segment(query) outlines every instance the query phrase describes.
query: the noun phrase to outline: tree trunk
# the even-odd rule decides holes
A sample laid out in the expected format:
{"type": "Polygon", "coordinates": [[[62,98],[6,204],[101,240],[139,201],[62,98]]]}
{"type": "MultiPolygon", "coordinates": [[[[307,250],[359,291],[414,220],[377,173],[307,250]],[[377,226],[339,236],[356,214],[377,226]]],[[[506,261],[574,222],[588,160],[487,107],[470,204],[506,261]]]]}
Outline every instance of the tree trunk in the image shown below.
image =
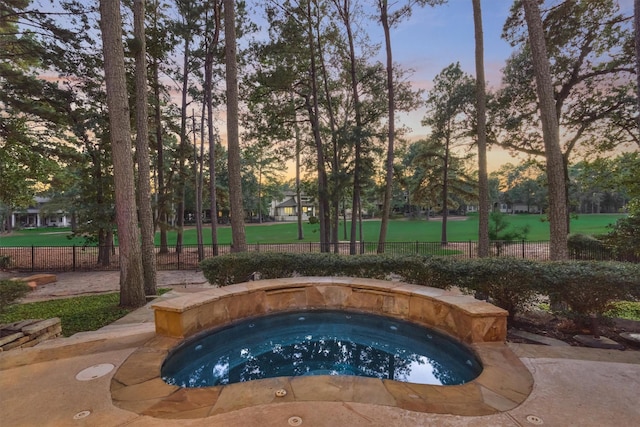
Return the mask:
{"type": "Polygon", "coordinates": [[[262,208],[261,204],[262,200],[262,165],[258,165],[258,189],[257,187],[258,202],[257,206],[258,222],[260,224],[262,224],[262,212],[261,208],[262,208]]]}
{"type": "Polygon", "coordinates": [[[159,227],[160,235],[160,247],[159,251],[162,255],[168,253],[168,241],[167,237],[168,217],[168,210],[166,196],[166,188],[164,178],[164,158],[163,137],[159,74],[159,64],[157,58],[153,58],[152,69],[153,71],[154,109],[156,140],[157,164],[157,178],[158,186],[157,191],[158,195],[157,202],[157,223],[159,227]]]}
{"type": "Polygon", "coordinates": [[[147,76],[145,22],[145,0],[134,0],[134,35],[137,42],[138,49],[135,54],[136,108],[136,158],[138,165],[138,201],[142,247],[142,260],[145,295],[156,295],[156,265],[154,235],[153,216],[151,205],[150,164],[148,133],[148,113],[147,76]]]}
{"type": "Polygon", "coordinates": [[[177,227],[175,253],[182,253],[184,227],[185,201],[186,183],[187,173],[185,168],[186,158],[188,154],[187,128],[187,100],[189,81],[189,64],[191,35],[189,31],[185,33],[182,83],[181,106],[181,116],[180,139],[178,153],[179,163],[177,196],[178,194],[177,217],[177,227]]]}
{"type": "Polygon", "coordinates": [[[292,105],[295,145],[295,183],[297,215],[297,232],[298,240],[304,240],[304,235],[302,217],[301,185],[300,171],[301,167],[301,161],[300,157],[301,153],[301,139],[300,130],[297,121],[297,115],[292,95],[291,103],[292,105]]]}
{"type": "MultiPolygon", "coordinates": [[[[154,98],[154,121],[156,140],[157,163],[156,167],[157,175],[157,223],[160,233],[160,246],[159,253],[164,254],[168,253],[168,240],[167,236],[168,220],[168,206],[166,195],[166,189],[164,177],[164,158],[163,135],[162,118],[161,99],[159,71],[160,66],[158,58],[155,54],[152,58],[151,67],[152,71],[154,98]]],[[[153,22],[155,35],[159,33],[157,27],[159,5],[157,0],[154,2],[154,20],[153,22]]]]}
{"type": "Polygon", "coordinates": [[[348,236],[347,235],[347,223],[348,219],[346,213],[346,203],[344,197],[342,200],[343,225],[343,240],[347,241],[348,236]]]}
{"type": "Polygon", "coordinates": [[[568,211],[566,201],[566,192],[562,153],[560,145],[559,128],[550,70],[541,17],[537,0],[524,0],[525,16],[527,23],[537,90],[544,140],[549,199],[550,243],[550,259],[555,260],[561,260],[568,259],[567,234],[568,234],[567,219],[568,211]]]}
{"type": "Polygon", "coordinates": [[[359,252],[357,253],[363,254],[364,252],[364,240],[363,219],[362,206],[361,201],[359,196],[358,205],[358,215],[359,237],[359,252]]]}
{"type": "Polygon", "coordinates": [[[220,4],[219,0],[214,3],[214,9],[213,7],[215,30],[211,41],[207,47],[207,54],[205,60],[205,86],[204,84],[206,102],[207,114],[209,157],[209,179],[210,201],[211,231],[213,253],[214,257],[218,255],[217,220],[217,197],[215,153],[216,155],[216,138],[214,133],[213,112],[213,98],[212,94],[213,78],[213,64],[215,57],[214,47],[218,45],[219,39],[221,16],[220,4]]]}
{"type": "Polygon", "coordinates": [[[101,25],[105,68],[105,79],[109,116],[114,176],[116,215],[118,230],[120,257],[120,306],[139,307],[147,303],[144,292],[140,243],[140,234],[137,224],[137,215],[133,167],[131,135],[122,39],[122,24],[119,0],[100,0],[100,27],[101,25]]]}
{"type": "Polygon", "coordinates": [[[338,232],[339,212],[339,193],[337,189],[339,184],[338,182],[339,178],[338,169],[339,168],[337,127],[329,84],[329,80],[325,61],[321,35],[318,20],[316,23],[316,37],[318,49],[318,55],[320,62],[320,69],[322,77],[331,134],[332,151],[331,166],[332,164],[331,185],[331,190],[327,192],[332,200],[328,201],[330,208],[329,215],[330,221],[327,226],[328,228],[327,234],[329,237],[328,241],[333,243],[335,253],[339,252],[338,232]]]}
{"type": "Polygon", "coordinates": [[[442,204],[442,212],[441,235],[441,245],[443,246],[448,243],[447,230],[448,208],[448,201],[449,165],[449,156],[450,158],[449,147],[450,143],[449,138],[450,132],[448,132],[446,137],[444,158],[443,177],[442,204]]]}
{"type": "MultiPolygon", "coordinates": [[[[92,148],[88,148],[90,158],[92,163],[93,177],[96,187],[96,191],[95,202],[97,206],[97,210],[103,212],[106,210],[105,205],[104,189],[105,185],[102,171],[100,155],[98,151],[92,148]]],[[[98,233],[98,244],[99,248],[98,257],[98,264],[105,266],[109,266],[111,261],[110,256],[111,240],[108,239],[107,230],[101,227],[98,233]]]]}
{"type": "Polygon", "coordinates": [[[324,154],[324,149],[320,132],[318,95],[316,58],[311,9],[311,0],[307,4],[307,16],[308,20],[307,25],[308,38],[310,49],[310,73],[309,77],[311,84],[311,99],[305,99],[306,105],[310,118],[316,150],[318,174],[318,187],[319,207],[318,211],[320,234],[320,248],[321,252],[329,252],[329,221],[330,217],[328,197],[328,186],[324,154]]]}
{"type": "MultiPolygon", "coordinates": [[[[324,161],[323,145],[320,130],[320,126],[318,117],[316,113],[318,106],[317,99],[314,98],[313,105],[308,97],[305,100],[305,105],[311,124],[316,151],[318,186],[318,216],[320,232],[320,248],[321,252],[326,252],[329,250],[327,237],[328,229],[328,217],[329,206],[327,192],[327,176],[324,161]]],[[[311,74],[315,75],[315,68],[313,65],[311,74]]]]}
{"type": "Polygon", "coordinates": [[[238,82],[237,73],[235,19],[234,0],[224,0],[225,55],[227,100],[227,124],[229,185],[231,216],[232,237],[233,243],[232,252],[246,252],[246,239],[244,223],[244,213],[242,199],[241,169],[238,123],[239,119],[238,110],[238,82]]]}
{"type": "Polygon", "coordinates": [[[358,214],[361,201],[360,198],[361,189],[362,137],[363,129],[360,100],[358,86],[358,81],[356,73],[356,62],[355,49],[350,17],[349,2],[345,1],[344,6],[341,13],[347,34],[349,49],[349,69],[351,84],[351,88],[354,104],[356,125],[354,143],[355,145],[353,179],[353,191],[350,242],[350,255],[357,254],[356,242],[357,238],[358,214]]]}
{"type": "MultiPolygon", "coordinates": [[[[210,205],[211,227],[211,233],[213,253],[214,257],[218,255],[217,222],[217,196],[215,156],[216,144],[215,137],[213,131],[213,118],[211,102],[209,98],[207,112],[209,147],[209,175],[210,205]]],[[[211,99],[211,93],[207,96],[211,99]]]]}
{"type": "MultiPolygon", "coordinates": [[[[634,0],[634,22],[635,42],[636,64],[637,93],[638,111],[640,111],[640,0],[634,0]]],[[[637,125],[640,130],[640,114],[637,114],[637,125]]]]}
{"type": "Polygon", "coordinates": [[[203,206],[202,198],[203,184],[203,157],[204,139],[205,105],[206,101],[204,99],[201,114],[200,150],[199,154],[198,151],[196,134],[195,114],[193,117],[194,139],[194,174],[196,203],[195,216],[196,223],[197,245],[198,261],[202,261],[204,257],[203,236],[202,205],[203,206]]]}
{"type": "Polygon", "coordinates": [[[381,3],[381,20],[383,27],[385,38],[387,78],[388,106],[388,141],[386,165],[386,172],[385,189],[379,238],[377,253],[383,253],[387,234],[389,218],[390,218],[393,183],[394,142],[395,134],[395,95],[393,77],[393,64],[389,22],[388,17],[388,0],[383,0],[381,3]]]}
{"type": "Polygon", "coordinates": [[[13,210],[10,208],[8,208],[7,211],[6,228],[6,232],[7,234],[11,234],[13,230],[13,225],[12,220],[13,210]]]}
{"type": "Polygon", "coordinates": [[[479,218],[478,241],[478,257],[489,257],[489,195],[487,165],[486,111],[486,94],[485,81],[484,58],[483,28],[482,23],[481,0],[472,0],[474,18],[475,40],[476,89],[477,117],[477,136],[478,152],[479,186],[478,208],[479,218]]]}
{"type": "Polygon", "coordinates": [[[110,254],[111,256],[111,245],[110,234],[104,229],[100,229],[98,232],[98,256],[97,263],[102,266],[107,268],[111,262],[110,254]]]}

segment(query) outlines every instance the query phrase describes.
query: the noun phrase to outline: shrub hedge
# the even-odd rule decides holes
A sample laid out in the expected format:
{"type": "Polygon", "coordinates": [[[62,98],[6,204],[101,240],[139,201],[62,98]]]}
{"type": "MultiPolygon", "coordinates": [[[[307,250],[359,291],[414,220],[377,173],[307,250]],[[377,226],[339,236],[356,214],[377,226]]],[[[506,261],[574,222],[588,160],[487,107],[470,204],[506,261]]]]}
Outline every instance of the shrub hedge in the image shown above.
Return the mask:
{"type": "Polygon", "coordinates": [[[465,276],[461,278],[461,287],[487,297],[496,305],[509,311],[509,320],[513,319],[516,313],[521,312],[540,294],[540,285],[545,282],[540,276],[540,263],[524,259],[499,257],[501,258],[485,258],[468,260],[463,262],[466,266],[465,276]]]}
{"type": "Polygon", "coordinates": [[[600,240],[592,236],[581,234],[575,234],[568,237],[568,246],[570,258],[576,260],[586,259],[587,260],[602,260],[611,259],[614,255],[610,247],[600,240]]]}
{"type": "Polygon", "coordinates": [[[245,252],[214,257],[203,260],[200,265],[207,280],[213,285],[224,286],[249,280],[254,277],[264,279],[299,276],[348,276],[384,279],[394,277],[408,283],[430,286],[445,289],[455,286],[466,292],[486,295],[491,302],[507,310],[511,319],[541,296],[553,297],[565,302],[578,315],[600,315],[608,309],[612,302],[621,300],[634,301],[640,300],[640,265],[630,263],[591,261],[567,261],[563,262],[537,261],[507,257],[464,260],[445,257],[410,255],[343,255],[328,253],[289,254],[261,252],[245,252]]]}
{"type": "Polygon", "coordinates": [[[566,262],[550,262],[546,263],[547,268],[543,271],[546,285],[546,294],[565,303],[575,312],[582,315],[600,315],[608,309],[613,301],[628,301],[640,299],[640,269],[637,264],[610,262],[564,261],[566,262]]]}

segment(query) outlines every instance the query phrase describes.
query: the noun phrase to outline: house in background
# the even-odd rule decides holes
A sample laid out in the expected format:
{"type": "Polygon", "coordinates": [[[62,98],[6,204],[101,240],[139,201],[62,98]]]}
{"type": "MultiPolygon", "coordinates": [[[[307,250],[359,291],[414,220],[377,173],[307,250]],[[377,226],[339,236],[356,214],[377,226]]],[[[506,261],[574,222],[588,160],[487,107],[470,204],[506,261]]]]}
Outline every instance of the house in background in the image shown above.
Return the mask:
{"type": "MultiPolygon", "coordinates": [[[[270,215],[275,219],[273,220],[283,222],[296,221],[298,217],[297,208],[297,197],[295,192],[285,192],[283,199],[279,200],[273,200],[270,209],[270,215]]],[[[308,221],[310,217],[316,216],[316,207],[312,198],[304,194],[301,194],[300,200],[301,198],[302,221],[308,221]]]]}
{"type": "MultiPolygon", "coordinates": [[[[493,211],[498,211],[502,213],[511,214],[527,213],[536,214],[540,214],[541,210],[537,205],[533,204],[529,205],[522,203],[517,203],[509,204],[500,202],[502,203],[494,203],[493,211]]],[[[478,205],[466,205],[466,213],[478,213],[478,205]]]]}
{"type": "Polygon", "coordinates": [[[50,200],[49,198],[39,197],[35,197],[34,200],[35,203],[27,208],[13,212],[11,216],[11,222],[12,228],[28,228],[51,227],[68,227],[70,224],[68,217],[64,212],[60,211],[53,213],[45,213],[43,208],[50,200]]]}
{"type": "Polygon", "coordinates": [[[516,202],[511,205],[511,208],[509,213],[516,213],[514,214],[523,213],[539,214],[541,213],[541,209],[535,204],[518,203],[516,202]]]}

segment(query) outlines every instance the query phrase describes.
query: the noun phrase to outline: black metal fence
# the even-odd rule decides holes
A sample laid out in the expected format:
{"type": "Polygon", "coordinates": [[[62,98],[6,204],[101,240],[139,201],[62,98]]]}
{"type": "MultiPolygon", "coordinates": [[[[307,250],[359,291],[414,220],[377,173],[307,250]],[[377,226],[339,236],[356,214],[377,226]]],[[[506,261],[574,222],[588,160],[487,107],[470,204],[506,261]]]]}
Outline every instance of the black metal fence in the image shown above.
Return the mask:
{"type": "MultiPolygon", "coordinates": [[[[49,247],[43,246],[32,246],[28,247],[0,247],[0,268],[22,271],[44,271],[55,272],[74,271],[119,270],[119,256],[117,247],[101,252],[99,247],[83,246],[49,247]]],[[[184,270],[197,269],[200,261],[215,254],[221,255],[231,252],[231,245],[217,245],[214,249],[213,245],[183,245],[179,251],[173,246],[164,251],[156,247],[157,270],[184,270]]],[[[414,254],[448,256],[460,258],[473,258],[477,256],[477,242],[450,242],[444,245],[439,242],[417,242],[389,242],[384,244],[384,252],[388,254],[414,254]]],[[[490,245],[491,256],[512,257],[541,260],[549,260],[549,241],[494,242],[490,245]]],[[[291,243],[248,244],[247,251],[254,252],[305,253],[320,252],[321,248],[319,242],[291,243]]],[[[638,259],[620,259],[609,248],[600,247],[588,249],[570,250],[571,259],[638,261],[638,259]]],[[[378,250],[378,242],[359,242],[353,247],[347,242],[327,244],[329,251],[345,254],[375,254],[378,250]]]]}

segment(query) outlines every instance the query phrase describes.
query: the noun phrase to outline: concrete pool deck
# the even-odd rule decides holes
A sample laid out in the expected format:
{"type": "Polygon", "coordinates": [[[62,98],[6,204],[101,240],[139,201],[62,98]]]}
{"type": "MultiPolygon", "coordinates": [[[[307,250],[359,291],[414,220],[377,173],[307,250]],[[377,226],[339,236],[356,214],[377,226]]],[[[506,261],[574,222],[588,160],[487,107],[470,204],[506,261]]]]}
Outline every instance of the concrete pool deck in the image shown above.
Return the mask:
{"type": "MultiPolygon", "coordinates": [[[[152,310],[145,306],[102,330],[49,341],[31,349],[13,350],[0,355],[0,427],[27,426],[222,426],[357,426],[572,426],[635,425],[640,417],[640,351],[601,350],[575,347],[555,347],[509,343],[509,347],[529,370],[534,378],[533,390],[522,404],[508,411],[486,416],[459,416],[416,412],[387,406],[340,402],[288,402],[254,406],[204,418],[175,420],[160,419],[118,408],[112,402],[110,387],[113,376],[133,353],[140,350],[155,334],[152,310]],[[105,372],[95,368],[110,365],[114,367],[103,376],[75,378],[82,372],[105,372]]],[[[171,298],[196,289],[181,289],[177,287],[164,298],[171,298]]],[[[152,399],[153,390],[138,390],[152,399]]]]}

